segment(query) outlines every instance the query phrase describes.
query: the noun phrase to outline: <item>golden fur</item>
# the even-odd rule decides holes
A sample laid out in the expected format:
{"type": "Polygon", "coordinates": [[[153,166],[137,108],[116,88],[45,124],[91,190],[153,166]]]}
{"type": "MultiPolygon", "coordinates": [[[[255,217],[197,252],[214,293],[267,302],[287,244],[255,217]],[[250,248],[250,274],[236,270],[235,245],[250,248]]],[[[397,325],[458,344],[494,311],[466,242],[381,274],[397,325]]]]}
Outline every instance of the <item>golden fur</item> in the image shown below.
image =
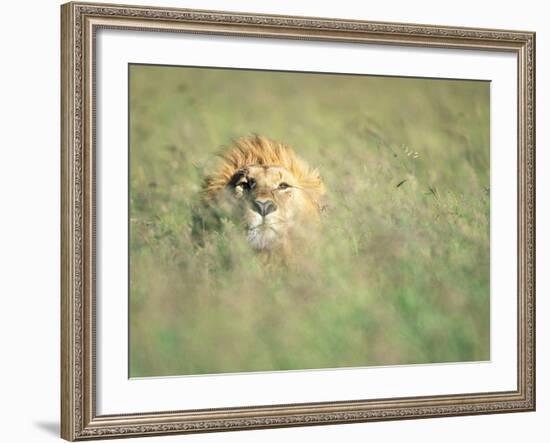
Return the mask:
{"type": "Polygon", "coordinates": [[[325,193],[325,187],[318,171],[308,166],[306,162],[298,157],[289,146],[269,139],[263,136],[255,135],[255,136],[239,138],[230,148],[220,154],[222,160],[221,165],[215,173],[207,177],[204,188],[208,197],[213,198],[222,190],[226,188],[230,180],[238,170],[245,168],[251,165],[270,166],[281,166],[290,172],[296,179],[302,188],[307,189],[312,199],[320,205],[321,199],[325,193]]]}
{"type": "Polygon", "coordinates": [[[303,238],[311,235],[311,229],[319,219],[325,187],[318,171],[310,167],[304,160],[300,159],[290,147],[262,136],[257,135],[236,140],[233,145],[220,154],[221,161],[217,170],[206,178],[203,188],[205,200],[210,204],[225,202],[229,199],[232,207],[236,209],[248,230],[247,237],[253,247],[258,250],[289,249],[291,244],[299,237],[303,238]],[[255,202],[267,202],[274,205],[273,213],[264,214],[254,208],[255,202]]]}

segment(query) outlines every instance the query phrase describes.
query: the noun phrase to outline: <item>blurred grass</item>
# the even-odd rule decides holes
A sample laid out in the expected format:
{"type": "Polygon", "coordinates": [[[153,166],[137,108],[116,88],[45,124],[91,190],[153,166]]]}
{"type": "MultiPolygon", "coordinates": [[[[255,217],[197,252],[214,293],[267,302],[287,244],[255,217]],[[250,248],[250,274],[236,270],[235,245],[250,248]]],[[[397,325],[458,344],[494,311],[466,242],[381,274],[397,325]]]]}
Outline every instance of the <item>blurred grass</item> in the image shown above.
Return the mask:
{"type": "Polygon", "coordinates": [[[130,77],[130,226],[130,376],[149,376],[489,360],[489,84],[485,82],[286,73],[146,66],[132,65],[130,77]],[[323,222],[324,238],[308,253],[308,259],[289,270],[259,264],[245,242],[242,233],[228,221],[222,232],[213,233],[202,248],[192,243],[191,219],[201,181],[216,152],[236,137],[258,133],[293,146],[309,163],[319,168],[329,190],[329,209],[323,222]]]}

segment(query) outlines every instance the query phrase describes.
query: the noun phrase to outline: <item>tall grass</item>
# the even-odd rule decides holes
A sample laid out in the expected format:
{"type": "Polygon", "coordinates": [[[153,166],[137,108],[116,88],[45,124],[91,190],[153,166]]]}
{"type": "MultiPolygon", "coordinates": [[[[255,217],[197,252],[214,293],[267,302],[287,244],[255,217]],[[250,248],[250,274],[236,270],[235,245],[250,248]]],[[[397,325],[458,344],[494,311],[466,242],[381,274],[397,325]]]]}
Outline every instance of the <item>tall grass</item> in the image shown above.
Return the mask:
{"type": "Polygon", "coordinates": [[[489,356],[489,84],[485,82],[372,77],[144,66],[132,66],[130,78],[130,227],[130,376],[173,375],[487,360],[489,356]],[[289,268],[261,263],[247,245],[242,232],[227,219],[222,230],[210,234],[203,245],[196,245],[191,234],[193,213],[203,175],[211,166],[214,154],[238,136],[258,133],[294,146],[298,154],[320,170],[330,194],[321,239],[289,268]]]}

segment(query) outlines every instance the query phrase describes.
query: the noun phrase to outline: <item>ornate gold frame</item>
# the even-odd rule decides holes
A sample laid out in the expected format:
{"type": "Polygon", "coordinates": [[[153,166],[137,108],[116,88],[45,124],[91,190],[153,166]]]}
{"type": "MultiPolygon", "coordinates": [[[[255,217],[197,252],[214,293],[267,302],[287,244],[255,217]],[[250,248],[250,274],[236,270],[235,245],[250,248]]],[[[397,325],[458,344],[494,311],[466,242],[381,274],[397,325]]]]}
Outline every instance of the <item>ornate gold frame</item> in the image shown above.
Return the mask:
{"type": "Polygon", "coordinates": [[[61,50],[62,100],[62,201],[61,402],[61,436],[68,440],[265,428],[463,415],[535,410],[535,34],[530,32],[508,31],[281,16],[83,3],[69,3],[61,6],[62,28],[61,50]],[[440,396],[282,405],[102,416],[95,413],[94,323],[95,269],[95,225],[94,114],[95,110],[94,37],[98,28],[107,28],[245,36],[453,48],[467,48],[516,53],[518,61],[518,378],[516,391],[440,396]]]}

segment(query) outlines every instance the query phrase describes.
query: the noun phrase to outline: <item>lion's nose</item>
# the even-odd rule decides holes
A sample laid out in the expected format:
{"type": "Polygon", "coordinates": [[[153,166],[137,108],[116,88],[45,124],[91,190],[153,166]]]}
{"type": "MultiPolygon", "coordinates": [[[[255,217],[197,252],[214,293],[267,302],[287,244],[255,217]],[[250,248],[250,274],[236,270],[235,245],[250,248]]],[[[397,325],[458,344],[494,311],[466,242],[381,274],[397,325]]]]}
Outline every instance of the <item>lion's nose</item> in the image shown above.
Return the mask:
{"type": "Polygon", "coordinates": [[[252,209],[256,212],[265,217],[266,216],[271,213],[277,210],[277,205],[271,200],[262,201],[260,200],[254,200],[252,203],[252,209]]]}

